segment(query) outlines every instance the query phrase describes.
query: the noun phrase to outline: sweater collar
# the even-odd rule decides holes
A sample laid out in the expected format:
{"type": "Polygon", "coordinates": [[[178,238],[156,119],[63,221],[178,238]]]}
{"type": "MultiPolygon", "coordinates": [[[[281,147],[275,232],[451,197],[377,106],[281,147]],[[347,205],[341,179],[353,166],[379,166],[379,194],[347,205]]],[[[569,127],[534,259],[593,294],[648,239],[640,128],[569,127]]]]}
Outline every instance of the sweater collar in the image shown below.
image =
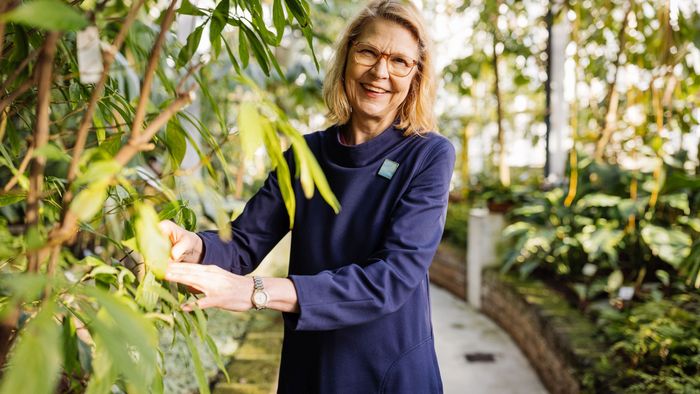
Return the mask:
{"type": "Polygon", "coordinates": [[[359,167],[366,166],[372,163],[385,158],[388,152],[400,142],[404,140],[403,130],[397,129],[393,123],[378,135],[371,139],[360,144],[354,145],[344,145],[340,143],[339,136],[342,126],[335,125],[326,130],[325,135],[325,146],[330,160],[340,165],[348,167],[359,167]]]}

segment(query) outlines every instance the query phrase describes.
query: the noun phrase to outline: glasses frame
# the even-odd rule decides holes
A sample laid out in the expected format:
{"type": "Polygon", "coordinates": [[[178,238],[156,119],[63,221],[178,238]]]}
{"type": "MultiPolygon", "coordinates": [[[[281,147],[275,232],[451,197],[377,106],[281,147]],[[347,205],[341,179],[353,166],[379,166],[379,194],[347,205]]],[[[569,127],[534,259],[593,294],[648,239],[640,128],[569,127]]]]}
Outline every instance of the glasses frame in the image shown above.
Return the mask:
{"type": "Polygon", "coordinates": [[[401,54],[401,56],[404,56],[412,61],[412,64],[408,70],[405,74],[399,74],[392,71],[392,67],[389,61],[390,56],[394,55],[393,53],[389,53],[383,52],[380,49],[373,45],[365,42],[353,41],[350,48],[360,45],[365,45],[373,49],[380,54],[377,59],[375,63],[371,65],[365,64],[358,62],[356,56],[359,53],[356,51],[353,52],[352,57],[353,61],[358,64],[369,67],[374,67],[382,58],[386,58],[387,62],[387,70],[391,75],[402,78],[408,76],[419,63],[420,62],[409,57],[405,55],[401,54]]]}

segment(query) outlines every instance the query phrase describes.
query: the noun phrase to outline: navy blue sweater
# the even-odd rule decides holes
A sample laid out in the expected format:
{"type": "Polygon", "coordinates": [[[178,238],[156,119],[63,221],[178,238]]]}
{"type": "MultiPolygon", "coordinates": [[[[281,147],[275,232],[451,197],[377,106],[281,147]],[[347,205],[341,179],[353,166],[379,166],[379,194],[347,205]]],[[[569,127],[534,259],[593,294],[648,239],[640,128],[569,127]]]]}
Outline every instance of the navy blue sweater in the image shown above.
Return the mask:
{"type": "MultiPolygon", "coordinates": [[[[428,269],[440,240],[444,226],[450,180],[455,160],[454,148],[447,139],[435,133],[406,137],[392,126],[374,138],[359,145],[347,146],[340,143],[338,137],[339,128],[334,126],[327,130],[306,135],[306,141],[322,168],[341,206],[341,211],[337,216],[317,193],[309,200],[305,199],[298,180],[293,183],[297,202],[288,275],[296,287],[301,313],[284,313],[285,329],[278,391],[283,393],[442,393],[442,385],[434,348],[429,299],[428,269]],[[390,160],[398,164],[394,171],[390,160]]],[[[249,274],[288,231],[289,221],[274,171],[247,204],[243,213],[232,223],[233,237],[231,242],[223,243],[215,232],[201,232],[205,250],[202,263],[216,265],[238,274],[249,274]]],[[[287,152],[290,169],[294,170],[291,154],[287,152]]]]}

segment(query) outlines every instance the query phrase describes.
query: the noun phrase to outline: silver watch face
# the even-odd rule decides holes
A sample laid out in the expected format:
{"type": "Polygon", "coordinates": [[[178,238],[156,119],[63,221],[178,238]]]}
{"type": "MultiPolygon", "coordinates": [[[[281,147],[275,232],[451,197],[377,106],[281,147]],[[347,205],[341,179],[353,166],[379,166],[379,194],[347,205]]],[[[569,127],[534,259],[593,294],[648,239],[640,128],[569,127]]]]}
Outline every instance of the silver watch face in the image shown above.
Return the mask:
{"type": "Polygon", "coordinates": [[[254,303],[259,306],[263,306],[267,304],[268,298],[267,294],[264,292],[260,291],[256,291],[253,296],[254,303]]]}

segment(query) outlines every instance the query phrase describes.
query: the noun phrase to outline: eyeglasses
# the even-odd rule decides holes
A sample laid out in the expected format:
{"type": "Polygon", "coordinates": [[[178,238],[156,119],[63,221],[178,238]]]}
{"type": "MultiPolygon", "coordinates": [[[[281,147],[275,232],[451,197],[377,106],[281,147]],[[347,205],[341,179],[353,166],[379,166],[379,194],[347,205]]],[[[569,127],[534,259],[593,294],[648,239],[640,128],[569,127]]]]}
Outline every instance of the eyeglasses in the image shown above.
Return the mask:
{"type": "Polygon", "coordinates": [[[354,46],[353,60],[360,65],[373,67],[375,65],[379,62],[381,58],[386,58],[388,71],[391,74],[398,77],[405,77],[410,73],[418,62],[406,55],[399,53],[385,53],[371,44],[359,42],[353,42],[352,46],[354,46]]]}

